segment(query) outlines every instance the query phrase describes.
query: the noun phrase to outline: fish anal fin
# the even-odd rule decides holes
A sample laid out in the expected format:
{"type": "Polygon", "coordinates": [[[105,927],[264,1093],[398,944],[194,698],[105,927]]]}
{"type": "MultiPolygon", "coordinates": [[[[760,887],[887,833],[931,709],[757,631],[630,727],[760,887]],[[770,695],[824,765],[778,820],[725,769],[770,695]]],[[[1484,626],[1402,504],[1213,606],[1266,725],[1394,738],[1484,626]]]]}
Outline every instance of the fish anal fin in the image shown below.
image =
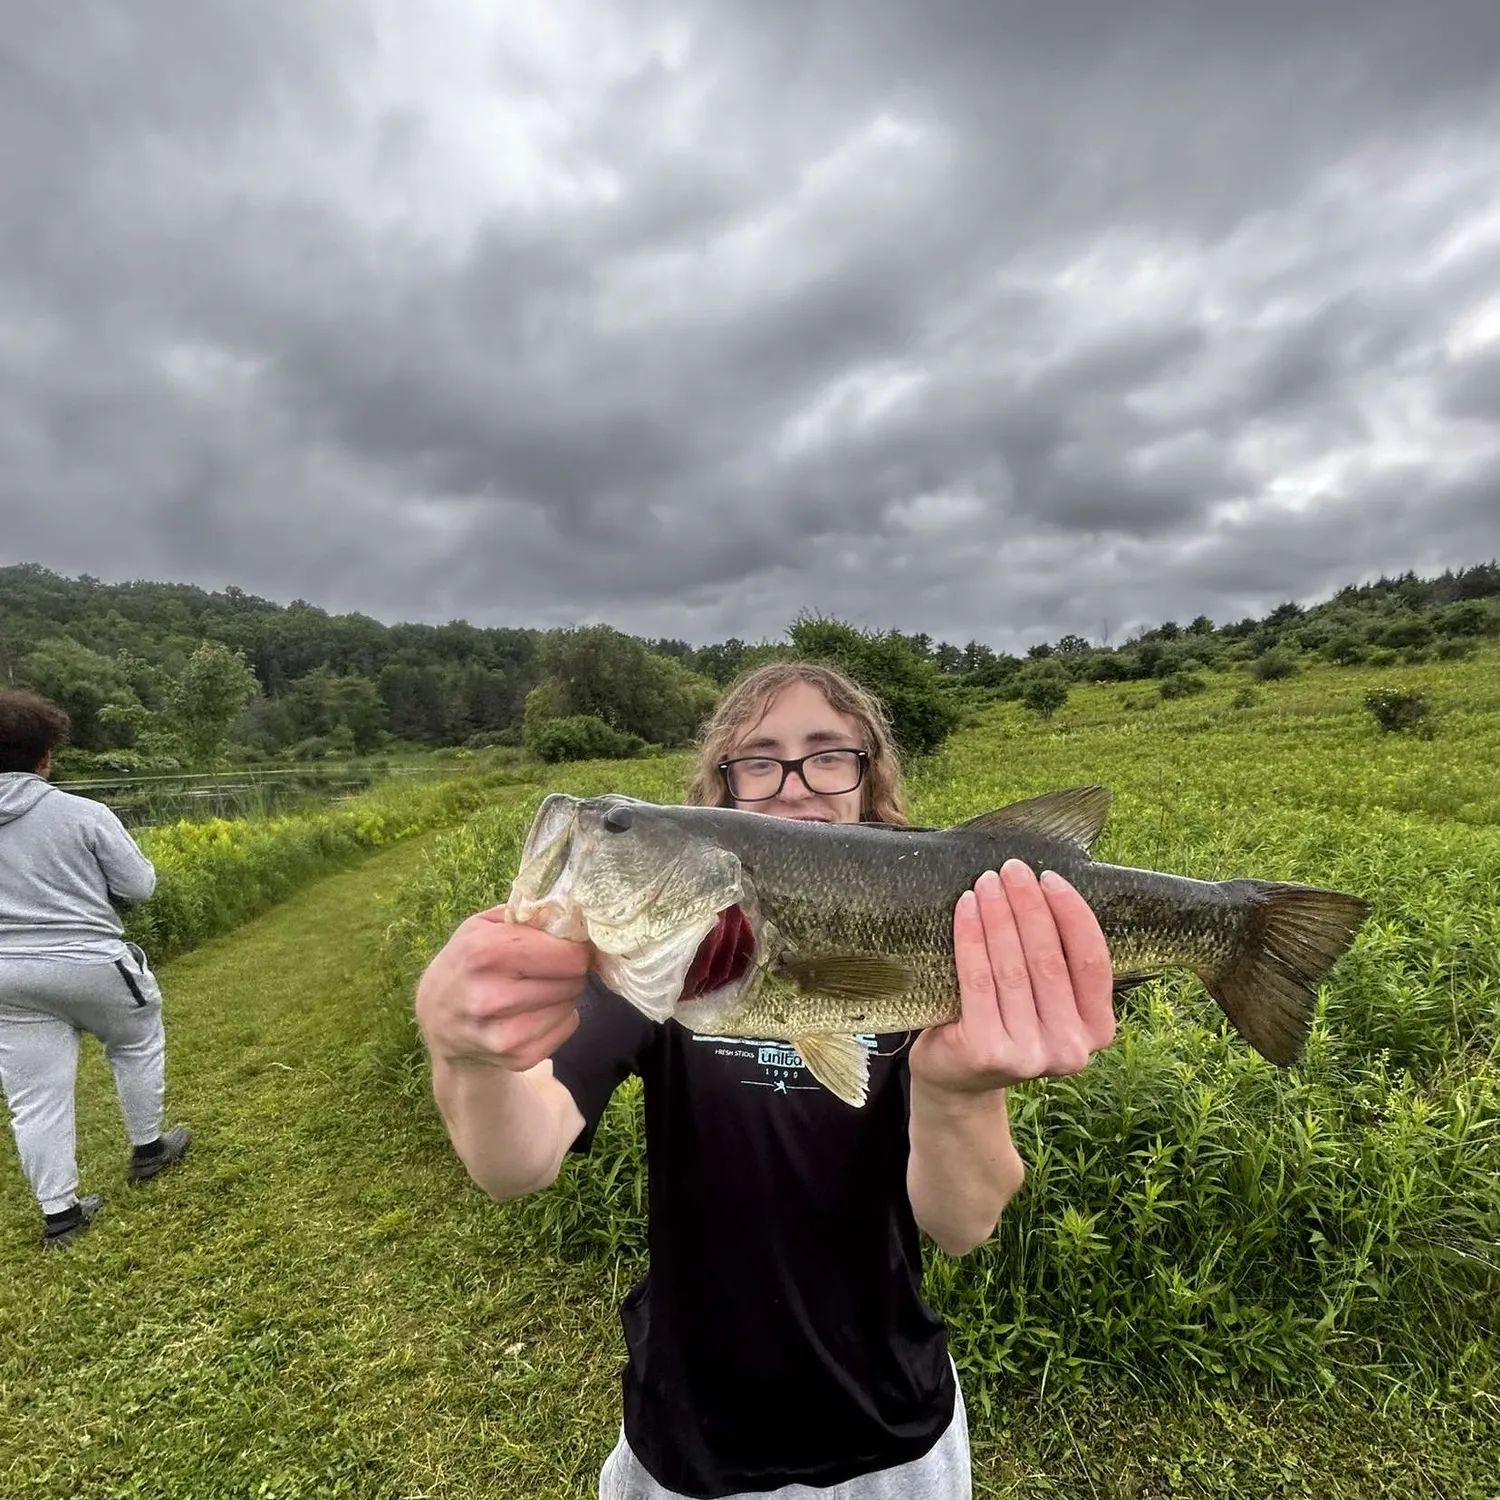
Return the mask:
{"type": "Polygon", "coordinates": [[[902,996],[916,983],[918,976],[906,965],[895,959],[879,955],[830,955],[802,957],[787,953],[775,966],[777,974],[803,991],[839,1000],[866,1001],[890,999],[902,996]]]}
{"type": "Polygon", "coordinates": [[[812,1075],[840,1099],[853,1107],[863,1107],[868,1095],[869,1055],[864,1045],[851,1035],[835,1033],[819,1033],[793,1038],[793,1044],[812,1075]]]}
{"type": "Polygon", "coordinates": [[[1074,844],[1085,852],[1090,850],[1102,831],[1110,808],[1111,794],[1108,788],[1097,785],[1087,785],[1051,792],[984,812],[955,826],[962,831],[979,832],[1024,829],[1074,844]]]}

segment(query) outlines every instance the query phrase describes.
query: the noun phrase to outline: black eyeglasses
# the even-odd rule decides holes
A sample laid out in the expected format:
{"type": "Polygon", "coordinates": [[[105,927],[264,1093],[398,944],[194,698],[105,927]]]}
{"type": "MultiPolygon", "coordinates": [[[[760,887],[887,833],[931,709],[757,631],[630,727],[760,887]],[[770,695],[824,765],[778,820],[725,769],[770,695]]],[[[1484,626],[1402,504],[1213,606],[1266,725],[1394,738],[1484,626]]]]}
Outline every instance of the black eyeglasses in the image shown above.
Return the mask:
{"type": "Polygon", "coordinates": [[[840,748],[816,751],[797,759],[783,759],[766,756],[739,757],[719,762],[717,767],[732,799],[742,802],[769,800],[779,795],[789,775],[796,771],[810,791],[824,795],[836,795],[855,790],[862,783],[870,757],[865,750],[840,748]]]}

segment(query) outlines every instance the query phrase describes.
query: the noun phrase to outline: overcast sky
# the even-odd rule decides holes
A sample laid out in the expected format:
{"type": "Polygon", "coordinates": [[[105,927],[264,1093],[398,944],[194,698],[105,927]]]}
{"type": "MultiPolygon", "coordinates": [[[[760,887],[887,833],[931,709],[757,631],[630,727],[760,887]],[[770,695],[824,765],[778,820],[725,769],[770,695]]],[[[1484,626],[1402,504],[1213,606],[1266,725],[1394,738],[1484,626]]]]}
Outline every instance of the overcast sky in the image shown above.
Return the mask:
{"type": "Polygon", "coordinates": [[[635,3],[294,0],[0,0],[0,562],[37,561],[62,573],[196,582],[396,619],[542,625],[604,620],[647,637],[777,639],[800,609],[1012,649],[1072,630],[1094,639],[1204,612],[1222,623],[1389,571],[1435,572],[1500,556],[1500,6],[1493,0],[880,0],[635,3]]]}

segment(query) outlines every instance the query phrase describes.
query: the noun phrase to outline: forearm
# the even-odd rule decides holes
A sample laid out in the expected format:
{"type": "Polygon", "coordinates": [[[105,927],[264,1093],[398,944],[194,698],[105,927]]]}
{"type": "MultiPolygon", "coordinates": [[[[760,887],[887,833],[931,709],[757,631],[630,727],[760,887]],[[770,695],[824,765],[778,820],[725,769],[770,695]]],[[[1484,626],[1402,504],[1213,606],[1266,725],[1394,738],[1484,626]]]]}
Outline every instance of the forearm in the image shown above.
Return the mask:
{"type": "Polygon", "coordinates": [[[1005,1090],[963,1093],[930,1086],[913,1077],[909,1129],[908,1193],[917,1224],[948,1254],[962,1257],[993,1234],[1002,1210],[1024,1182],[1024,1166],[1012,1141],[1005,1090]]]}
{"type": "Polygon", "coordinates": [[[123,903],[134,904],[146,901],[154,894],[157,878],[154,866],[129,839],[103,844],[97,854],[110,896],[123,903]]]}
{"type": "Polygon", "coordinates": [[[548,1062],[527,1073],[471,1061],[451,1062],[435,1056],[432,1060],[433,1093],[455,1151],[477,1185],[498,1201],[547,1188],[556,1178],[561,1162],[582,1121],[566,1089],[552,1078],[548,1062]]]}

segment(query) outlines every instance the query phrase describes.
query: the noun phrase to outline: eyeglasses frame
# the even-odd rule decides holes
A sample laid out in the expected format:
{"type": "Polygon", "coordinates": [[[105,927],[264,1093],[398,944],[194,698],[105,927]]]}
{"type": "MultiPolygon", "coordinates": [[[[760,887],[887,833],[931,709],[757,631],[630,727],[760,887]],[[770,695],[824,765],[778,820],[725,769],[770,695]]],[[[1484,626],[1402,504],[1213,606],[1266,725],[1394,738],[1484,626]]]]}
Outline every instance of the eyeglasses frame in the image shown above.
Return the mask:
{"type": "Polygon", "coordinates": [[[790,776],[795,770],[810,793],[823,796],[845,795],[863,785],[871,763],[871,753],[865,749],[848,746],[824,746],[797,759],[787,759],[763,754],[731,757],[717,763],[716,767],[723,780],[726,791],[733,800],[741,802],[758,802],[772,800],[781,794],[790,776]],[[807,783],[803,767],[807,760],[832,752],[854,754],[858,767],[858,776],[853,785],[837,793],[818,792],[807,783]],[[781,778],[775,791],[763,797],[751,798],[739,797],[733,792],[728,767],[745,760],[761,760],[775,762],[781,767],[781,778]]]}

